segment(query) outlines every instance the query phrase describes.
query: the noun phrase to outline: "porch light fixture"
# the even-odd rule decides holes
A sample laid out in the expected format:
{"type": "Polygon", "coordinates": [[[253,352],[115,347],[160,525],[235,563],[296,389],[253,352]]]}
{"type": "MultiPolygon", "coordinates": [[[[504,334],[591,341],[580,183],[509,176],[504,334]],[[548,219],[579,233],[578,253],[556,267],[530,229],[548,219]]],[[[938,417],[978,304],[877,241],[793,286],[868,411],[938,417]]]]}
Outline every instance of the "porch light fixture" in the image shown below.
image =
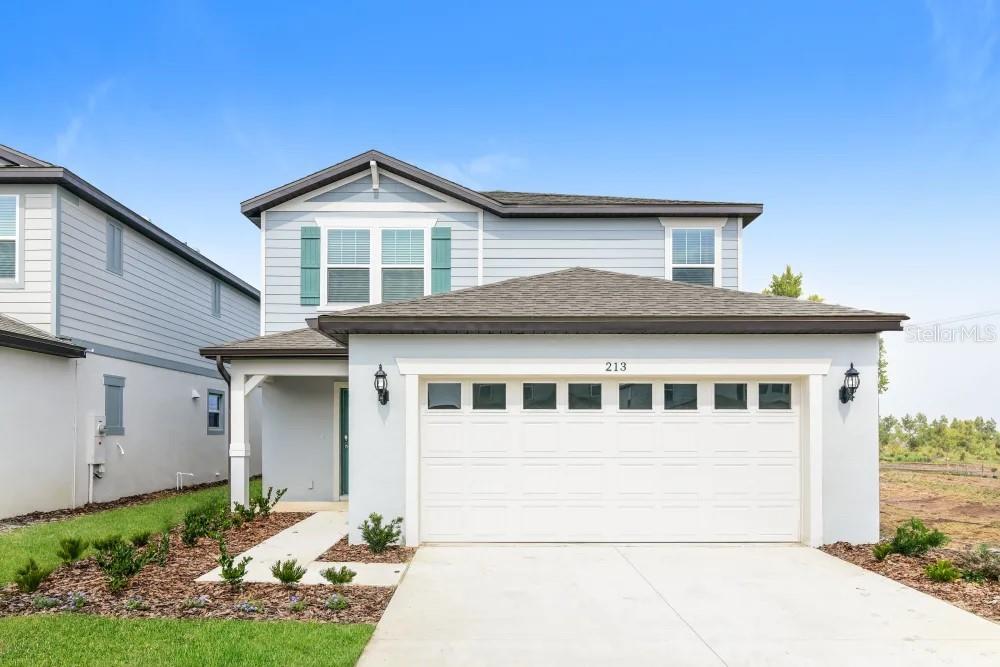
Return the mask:
{"type": "Polygon", "coordinates": [[[379,403],[383,405],[387,404],[389,399],[389,395],[387,383],[387,375],[380,363],[378,369],[374,375],[374,384],[377,394],[379,403]]]}
{"type": "Polygon", "coordinates": [[[860,384],[860,373],[854,366],[852,362],[849,369],[845,373],[845,378],[844,383],[840,390],[840,401],[845,404],[853,400],[856,392],[860,384]]]}

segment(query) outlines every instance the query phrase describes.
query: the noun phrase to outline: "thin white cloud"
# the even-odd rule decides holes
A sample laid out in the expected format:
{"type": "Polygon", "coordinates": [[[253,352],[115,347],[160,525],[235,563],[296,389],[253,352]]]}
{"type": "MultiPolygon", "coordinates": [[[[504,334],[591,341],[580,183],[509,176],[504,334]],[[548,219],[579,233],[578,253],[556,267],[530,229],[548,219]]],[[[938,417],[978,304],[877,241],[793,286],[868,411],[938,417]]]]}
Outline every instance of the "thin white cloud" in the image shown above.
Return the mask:
{"type": "Polygon", "coordinates": [[[88,93],[83,107],[73,115],[65,128],[56,136],[56,152],[57,158],[60,162],[64,160],[71,154],[77,143],[86,123],[95,113],[104,97],[109,93],[114,83],[110,78],[95,85],[88,93]]]}
{"type": "Polygon", "coordinates": [[[993,95],[992,86],[987,85],[988,80],[995,76],[997,43],[1000,36],[1000,21],[994,0],[978,0],[967,2],[958,2],[954,0],[924,0],[932,20],[932,37],[937,56],[943,63],[950,79],[952,101],[961,105],[970,105],[993,95]]]}
{"type": "Polygon", "coordinates": [[[460,162],[451,161],[432,165],[431,170],[452,181],[474,189],[482,189],[495,183],[498,178],[518,169],[525,164],[524,160],[516,156],[505,153],[488,153],[460,162]]]}

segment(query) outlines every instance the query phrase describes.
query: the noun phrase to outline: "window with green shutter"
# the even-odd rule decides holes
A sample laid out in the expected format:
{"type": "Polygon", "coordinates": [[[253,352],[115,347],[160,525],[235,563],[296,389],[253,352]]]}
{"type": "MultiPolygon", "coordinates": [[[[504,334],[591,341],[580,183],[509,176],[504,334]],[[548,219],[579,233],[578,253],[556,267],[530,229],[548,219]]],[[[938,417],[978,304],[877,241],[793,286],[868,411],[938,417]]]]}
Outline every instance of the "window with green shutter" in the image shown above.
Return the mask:
{"type": "Polygon", "coordinates": [[[424,295],[425,233],[424,229],[384,229],[381,233],[381,279],[382,283],[381,302],[394,302],[418,297],[424,295]]]}
{"type": "Polygon", "coordinates": [[[13,195],[0,196],[0,280],[17,280],[18,233],[17,197],[13,195]]]}
{"type": "Polygon", "coordinates": [[[371,246],[370,231],[366,229],[329,229],[327,233],[327,247],[326,251],[327,269],[327,303],[335,304],[350,303],[370,303],[370,276],[371,246]]]}
{"type": "Polygon", "coordinates": [[[433,227],[432,232],[432,244],[431,248],[432,276],[431,289],[432,295],[451,291],[451,227],[433,227]]]}
{"type": "Polygon", "coordinates": [[[301,227],[300,234],[300,305],[317,306],[320,302],[320,228],[313,226],[301,227]]]}

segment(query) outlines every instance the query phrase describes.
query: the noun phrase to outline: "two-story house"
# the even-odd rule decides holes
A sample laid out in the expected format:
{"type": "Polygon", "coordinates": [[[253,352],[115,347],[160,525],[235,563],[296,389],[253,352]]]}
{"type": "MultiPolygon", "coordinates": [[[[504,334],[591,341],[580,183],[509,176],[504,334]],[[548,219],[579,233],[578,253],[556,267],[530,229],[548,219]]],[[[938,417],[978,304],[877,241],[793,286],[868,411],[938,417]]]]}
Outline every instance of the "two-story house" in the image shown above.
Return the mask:
{"type": "Polygon", "coordinates": [[[244,395],[263,387],[262,468],[264,483],[288,488],[287,501],[315,506],[348,498],[352,542],[360,538],[356,527],[371,512],[403,517],[406,542],[668,541],[867,542],[878,538],[877,389],[878,332],[899,329],[904,316],[740,291],[744,234],[762,212],[761,204],[504,192],[478,192],[372,150],[244,202],[241,210],[261,231],[263,337],[204,348],[202,354],[230,364],[232,379],[231,499],[245,503],[252,454],[246,442],[244,395]]]}
{"type": "Polygon", "coordinates": [[[188,484],[216,481],[227,478],[227,386],[214,363],[199,355],[199,347],[213,341],[251,336],[259,331],[259,291],[70,171],[0,145],[0,459],[0,517],[69,507],[188,484]]]}

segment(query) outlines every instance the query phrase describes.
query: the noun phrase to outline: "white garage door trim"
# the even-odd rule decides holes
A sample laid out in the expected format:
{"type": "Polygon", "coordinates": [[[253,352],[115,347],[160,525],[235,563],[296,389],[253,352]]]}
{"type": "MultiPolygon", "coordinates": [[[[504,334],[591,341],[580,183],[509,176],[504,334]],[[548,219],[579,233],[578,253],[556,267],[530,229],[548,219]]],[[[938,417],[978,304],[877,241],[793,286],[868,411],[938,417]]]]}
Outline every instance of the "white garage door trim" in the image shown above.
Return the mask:
{"type": "MultiPolygon", "coordinates": [[[[476,370],[476,375],[513,375],[522,376],[554,374],[555,366],[561,376],[593,375],[595,367],[604,369],[605,360],[565,360],[547,363],[548,373],[542,373],[542,362],[535,360],[478,359],[469,360],[406,359],[397,361],[404,378],[406,483],[404,516],[406,545],[415,546],[420,543],[420,390],[421,380],[436,379],[453,374],[455,369],[476,370]]],[[[755,377],[802,377],[800,405],[803,442],[801,464],[804,472],[801,492],[803,518],[800,540],[815,547],[822,544],[822,419],[823,377],[830,369],[830,359],[790,360],[786,359],[768,360],[757,359],[745,360],[728,359],[724,362],[731,373],[752,369],[755,377]],[[766,372],[767,365],[782,372],[766,372]]],[[[722,360],[708,360],[700,367],[691,366],[691,360],[643,361],[626,366],[626,371],[613,374],[615,380],[633,378],[632,369],[675,368],[678,363],[686,369],[684,376],[694,378],[715,375],[722,360]]]]}

